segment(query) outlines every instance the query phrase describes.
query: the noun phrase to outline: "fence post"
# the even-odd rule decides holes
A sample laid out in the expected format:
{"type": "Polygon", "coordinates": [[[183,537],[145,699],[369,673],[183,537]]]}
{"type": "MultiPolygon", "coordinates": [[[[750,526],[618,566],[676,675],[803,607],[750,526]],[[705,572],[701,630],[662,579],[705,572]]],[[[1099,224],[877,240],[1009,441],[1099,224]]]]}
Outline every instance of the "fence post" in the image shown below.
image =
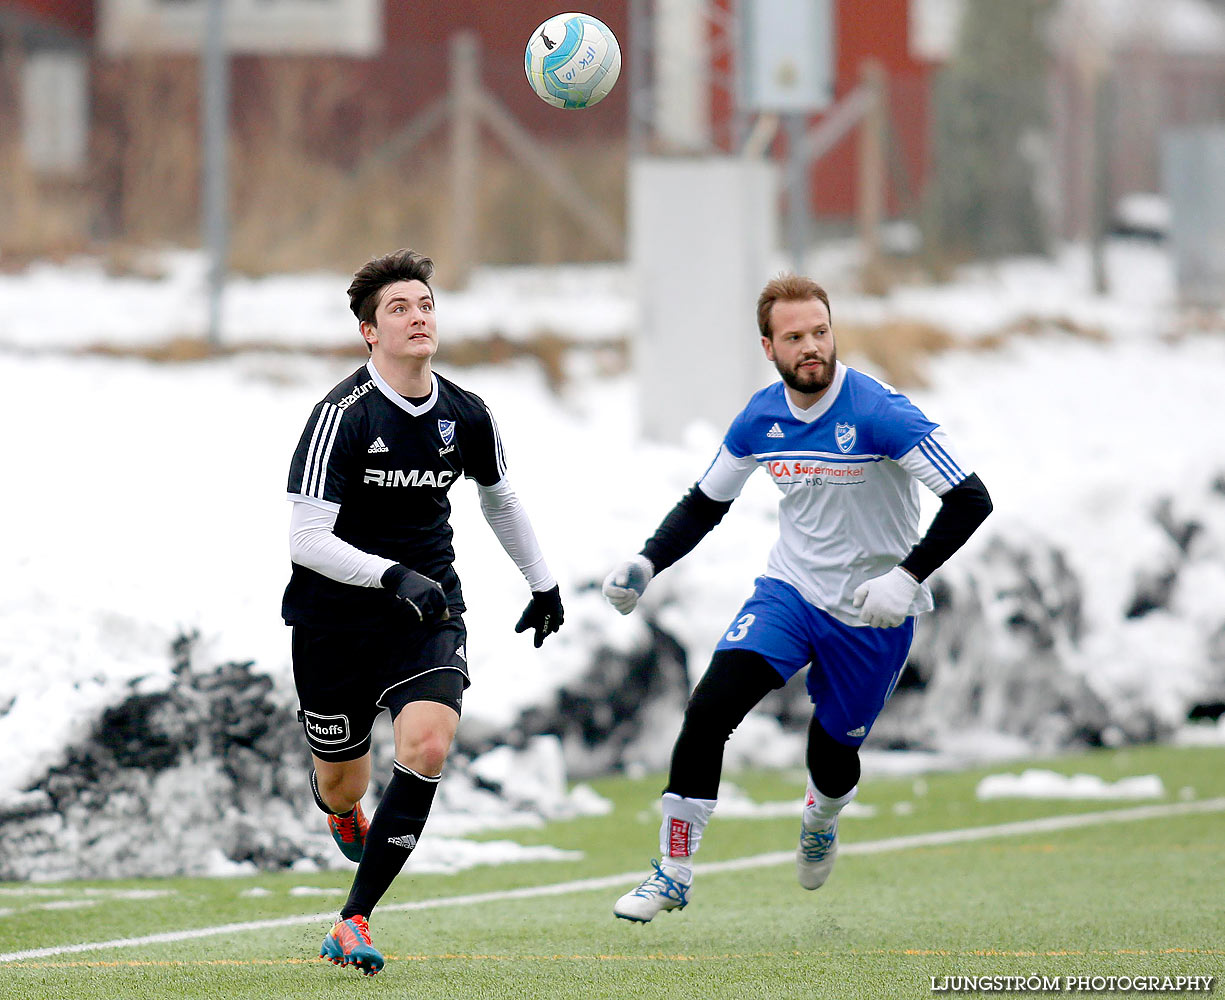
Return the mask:
{"type": "Polygon", "coordinates": [[[886,119],[886,78],[883,66],[877,60],[865,60],[861,67],[862,82],[868,95],[868,104],[859,128],[857,201],[859,238],[863,249],[864,266],[862,280],[865,292],[881,291],[880,228],[885,212],[886,178],[885,141],[886,119]]]}
{"type": "Polygon", "coordinates": [[[451,146],[452,158],[451,183],[452,233],[450,261],[446,271],[451,276],[449,282],[454,288],[466,285],[476,261],[478,197],[480,88],[478,39],[474,32],[464,31],[454,35],[451,44],[450,84],[451,88],[451,146]]]}
{"type": "Polygon", "coordinates": [[[220,347],[222,336],[222,303],[226,278],[229,237],[229,69],[223,0],[209,0],[206,13],[206,33],[200,60],[201,75],[202,165],[202,224],[205,248],[208,259],[207,282],[207,342],[210,350],[215,351],[220,347]]]}

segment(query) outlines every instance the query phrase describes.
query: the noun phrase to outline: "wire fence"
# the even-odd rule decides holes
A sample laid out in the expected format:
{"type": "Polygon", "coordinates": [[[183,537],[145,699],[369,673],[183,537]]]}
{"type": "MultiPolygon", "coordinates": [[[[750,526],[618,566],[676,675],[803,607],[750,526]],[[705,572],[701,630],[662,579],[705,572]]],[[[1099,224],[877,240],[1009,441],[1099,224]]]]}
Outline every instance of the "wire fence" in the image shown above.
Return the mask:
{"type": "MultiPolygon", "coordinates": [[[[566,196],[509,141],[484,118],[470,164],[457,164],[453,109],[454,61],[448,45],[412,43],[390,46],[374,59],[245,55],[231,59],[230,267],[246,273],[347,266],[378,248],[402,245],[427,246],[440,260],[457,251],[456,205],[466,206],[480,262],[506,264],[605,260],[618,254],[583,221],[584,216],[608,219],[623,232],[626,213],[630,90],[628,78],[598,108],[562,113],[539,102],[526,84],[518,56],[498,48],[480,51],[478,71],[482,90],[569,189],[566,196]]],[[[892,218],[938,218],[941,238],[952,246],[966,242],[966,228],[992,218],[1011,235],[1032,218],[1048,240],[1089,238],[1127,194],[1163,192],[1162,139],[1169,128],[1225,122],[1225,57],[1133,49],[1115,52],[1095,83],[1069,58],[1053,60],[1039,84],[1047,114],[1041,126],[1012,137],[1003,153],[977,142],[973,132],[942,133],[941,74],[892,77],[888,85],[888,177],[885,211],[892,218]],[[1007,161],[1020,162],[1034,205],[1019,211],[1007,161]],[[978,175],[983,189],[970,197],[966,179],[978,175]]],[[[36,170],[24,155],[22,121],[23,52],[0,34],[0,259],[6,264],[102,247],[116,260],[150,245],[194,246],[200,242],[200,72],[197,58],[179,55],[88,58],[89,120],[88,153],[80,170],[36,170]]],[[[855,142],[847,141],[810,169],[813,214],[817,220],[853,219],[856,203],[855,142]]],[[[1007,107],[1020,88],[1001,78],[993,91],[960,96],[961,108],[1007,107]]]]}

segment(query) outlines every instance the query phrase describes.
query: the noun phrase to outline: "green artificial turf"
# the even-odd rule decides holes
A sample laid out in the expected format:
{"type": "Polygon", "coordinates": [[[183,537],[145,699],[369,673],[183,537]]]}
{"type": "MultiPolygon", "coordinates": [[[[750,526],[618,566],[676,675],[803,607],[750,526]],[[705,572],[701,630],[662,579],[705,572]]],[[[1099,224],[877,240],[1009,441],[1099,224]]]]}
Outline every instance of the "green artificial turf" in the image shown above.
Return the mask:
{"type": "Polygon", "coordinates": [[[483,836],[584,852],[582,860],[481,867],[450,876],[403,874],[371,921],[375,942],[388,958],[386,970],[369,980],[313,958],[342,895],[291,896],[293,887],[345,890],[349,873],[0,886],[0,952],[6,953],[296,916],[318,918],[266,929],[238,928],[179,941],[101,948],[0,962],[0,996],[7,998],[243,998],[389,996],[421,998],[771,998],[926,997],[948,977],[1045,977],[1070,993],[1064,977],[1217,976],[1225,967],[1225,812],[1218,810],[899,849],[889,838],[1136,807],[1137,803],[1112,801],[976,800],[974,790],[984,773],[1038,766],[1068,774],[1090,773],[1112,781],[1134,774],[1158,774],[1167,789],[1162,805],[1225,797],[1225,750],[1154,747],[1094,753],[971,772],[863,780],[857,801],[875,814],[845,818],[841,828],[842,853],[829,884],[815,893],[799,889],[791,863],[703,871],[703,865],[794,849],[803,776],[797,772],[754,772],[728,776],[757,802],[795,800],[796,816],[774,819],[715,818],[706,832],[690,906],[641,926],[612,918],[612,902],[646,873],[657,850],[659,776],[596,781],[596,789],[615,804],[609,815],[483,836]],[[619,876],[612,886],[409,910],[396,905],[619,876]],[[118,897],[118,890],[139,890],[146,898],[118,897]]]}

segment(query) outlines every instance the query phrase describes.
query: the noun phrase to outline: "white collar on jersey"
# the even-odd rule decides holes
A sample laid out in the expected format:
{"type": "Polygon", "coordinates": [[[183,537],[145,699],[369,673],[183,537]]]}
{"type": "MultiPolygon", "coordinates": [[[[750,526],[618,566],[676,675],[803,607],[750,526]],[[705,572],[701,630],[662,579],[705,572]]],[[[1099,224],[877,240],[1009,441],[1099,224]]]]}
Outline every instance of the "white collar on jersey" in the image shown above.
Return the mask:
{"type": "Polygon", "coordinates": [[[784,385],[783,395],[787,405],[793,417],[802,422],[810,423],[816,420],[826,413],[832,406],[840,392],[845,380],[846,366],[839,360],[836,364],[835,374],[828,390],[816,403],[807,409],[802,409],[794,405],[784,385]]]}
{"type": "Polygon", "coordinates": [[[439,391],[437,377],[431,371],[431,393],[424,403],[414,404],[394,390],[376,369],[372,358],[367,361],[366,367],[380,392],[394,404],[411,415],[418,416],[427,412],[433,407],[437,400],[439,391]]]}

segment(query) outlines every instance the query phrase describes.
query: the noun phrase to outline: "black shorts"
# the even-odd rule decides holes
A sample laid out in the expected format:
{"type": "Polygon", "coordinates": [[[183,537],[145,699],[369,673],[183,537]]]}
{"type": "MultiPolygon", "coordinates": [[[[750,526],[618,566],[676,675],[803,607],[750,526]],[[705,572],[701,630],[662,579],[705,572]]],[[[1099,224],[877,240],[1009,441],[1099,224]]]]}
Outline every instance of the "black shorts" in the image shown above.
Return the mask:
{"type": "Polygon", "coordinates": [[[386,708],[394,719],[406,704],[416,701],[435,701],[461,711],[462,692],[470,685],[465,657],[466,629],[461,617],[454,616],[445,621],[402,631],[366,630],[295,626],[291,637],[294,676],[301,709],[299,714],[311,751],[323,760],[344,761],[359,758],[369,750],[372,729],[379,712],[386,708]]]}

